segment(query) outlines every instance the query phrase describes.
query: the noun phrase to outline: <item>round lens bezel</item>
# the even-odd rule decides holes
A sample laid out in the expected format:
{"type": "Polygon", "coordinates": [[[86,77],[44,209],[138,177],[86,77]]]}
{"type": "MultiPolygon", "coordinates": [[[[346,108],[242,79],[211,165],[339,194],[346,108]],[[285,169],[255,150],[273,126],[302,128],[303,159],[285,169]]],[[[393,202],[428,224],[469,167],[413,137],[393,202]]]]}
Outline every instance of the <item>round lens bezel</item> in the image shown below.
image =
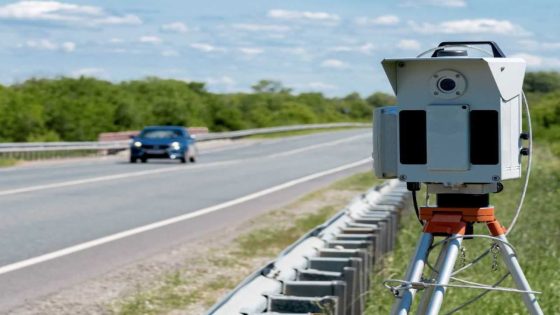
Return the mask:
{"type": "Polygon", "coordinates": [[[456,81],[452,79],[447,77],[442,77],[438,82],[438,88],[444,93],[450,93],[454,91],[457,87],[457,85],[456,81]]]}

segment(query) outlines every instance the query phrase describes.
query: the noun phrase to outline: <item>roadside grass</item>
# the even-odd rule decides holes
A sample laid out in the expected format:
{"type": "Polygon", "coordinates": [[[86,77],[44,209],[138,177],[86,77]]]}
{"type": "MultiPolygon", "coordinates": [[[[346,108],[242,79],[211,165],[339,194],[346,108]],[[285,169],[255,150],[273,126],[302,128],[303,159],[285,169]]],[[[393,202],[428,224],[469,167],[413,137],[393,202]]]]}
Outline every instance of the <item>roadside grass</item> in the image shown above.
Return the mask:
{"type": "Polygon", "coordinates": [[[185,280],[179,271],[166,275],[162,285],[158,289],[158,298],[154,298],[151,292],[143,292],[142,289],[138,288],[138,293],[121,306],[119,314],[127,315],[148,314],[158,314],[161,310],[177,308],[197,300],[199,296],[199,293],[195,291],[190,291],[188,292],[181,289],[189,284],[185,280]]]}
{"type": "Polygon", "coordinates": [[[324,222],[330,217],[335,214],[338,209],[332,206],[321,207],[317,213],[308,214],[296,219],[291,226],[279,227],[270,227],[262,228],[241,236],[236,240],[239,246],[238,251],[234,252],[234,255],[240,258],[247,257],[262,256],[266,255],[272,257],[280,251],[288,246],[314,227],[324,222]]]}
{"type": "Polygon", "coordinates": [[[46,160],[67,159],[99,156],[101,154],[99,150],[85,150],[67,151],[54,151],[32,152],[26,152],[12,153],[14,154],[0,156],[0,167],[9,167],[14,166],[20,163],[31,161],[46,160]]]}
{"type": "Polygon", "coordinates": [[[359,128],[357,127],[342,127],[338,128],[316,129],[289,131],[281,132],[266,134],[254,135],[243,138],[247,139],[273,139],[297,136],[307,135],[319,133],[330,132],[349,130],[359,128]]]}
{"type": "Polygon", "coordinates": [[[325,221],[350,202],[351,198],[366,190],[378,182],[371,172],[357,174],[336,182],[325,188],[309,194],[287,206],[260,216],[246,224],[253,227],[236,237],[226,249],[210,248],[207,257],[203,257],[197,262],[186,262],[182,269],[164,275],[154,284],[145,284],[130,296],[114,302],[108,307],[112,313],[122,315],[145,314],[160,314],[172,311],[189,309],[188,313],[198,313],[214,304],[218,298],[232,289],[244,278],[266,262],[274,258],[285,248],[311,229],[325,221]]]}
{"type": "Polygon", "coordinates": [[[10,158],[0,158],[0,168],[5,167],[9,167],[17,165],[20,162],[16,159],[10,158]]]}
{"type": "MultiPolygon", "coordinates": [[[[544,292],[537,297],[545,314],[560,314],[560,229],[560,158],[552,154],[547,146],[535,145],[532,175],[522,214],[508,238],[517,251],[519,260],[533,290],[544,292]]],[[[421,232],[421,228],[416,219],[414,213],[411,211],[403,216],[398,234],[395,251],[384,259],[383,263],[372,276],[372,285],[365,314],[370,315],[388,313],[394,300],[392,294],[382,286],[383,279],[402,279],[409,261],[421,232]]],[[[461,310],[456,314],[523,314],[527,313],[520,295],[515,293],[490,292],[478,301],[461,310]]],[[[498,218],[503,225],[508,226],[514,214],[523,180],[504,181],[504,191],[491,197],[498,218]]],[[[499,268],[495,272],[491,270],[492,255],[487,255],[480,263],[460,274],[460,278],[482,283],[493,284],[506,273],[506,268],[498,255],[499,268]]],[[[447,291],[441,313],[445,314],[483,291],[477,290],[452,288],[447,291]]],[[[475,239],[463,241],[467,262],[475,258],[492,244],[489,240],[475,239]]],[[[486,226],[479,224],[475,229],[475,234],[487,234],[486,226]]],[[[516,287],[509,276],[500,286],[516,287]]],[[[433,265],[437,253],[433,253],[430,258],[433,265]]],[[[457,264],[463,264],[460,258],[457,264]]],[[[420,294],[416,294],[418,302],[420,294]]]]}

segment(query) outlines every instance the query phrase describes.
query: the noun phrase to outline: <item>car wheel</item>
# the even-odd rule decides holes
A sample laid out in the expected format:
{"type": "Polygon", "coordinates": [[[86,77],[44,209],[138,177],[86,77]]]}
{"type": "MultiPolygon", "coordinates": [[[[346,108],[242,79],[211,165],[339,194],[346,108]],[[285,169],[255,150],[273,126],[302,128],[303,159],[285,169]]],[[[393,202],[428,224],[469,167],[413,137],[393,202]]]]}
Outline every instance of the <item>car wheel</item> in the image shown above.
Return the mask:
{"type": "Polygon", "coordinates": [[[144,163],[148,162],[147,161],[147,158],[141,158],[141,162],[144,163]]]}
{"type": "Polygon", "coordinates": [[[186,163],[186,158],[182,157],[180,159],[181,164],[182,163],[186,163]]]}
{"type": "Polygon", "coordinates": [[[192,157],[189,157],[189,162],[194,163],[196,162],[196,158],[194,156],[190,156],[192,157]]]}
{"type": "Polygon", "coordinates": [[[135,157],[130,157],[130,163],[136,163],[137,162],[137,158],[135,157]]]}

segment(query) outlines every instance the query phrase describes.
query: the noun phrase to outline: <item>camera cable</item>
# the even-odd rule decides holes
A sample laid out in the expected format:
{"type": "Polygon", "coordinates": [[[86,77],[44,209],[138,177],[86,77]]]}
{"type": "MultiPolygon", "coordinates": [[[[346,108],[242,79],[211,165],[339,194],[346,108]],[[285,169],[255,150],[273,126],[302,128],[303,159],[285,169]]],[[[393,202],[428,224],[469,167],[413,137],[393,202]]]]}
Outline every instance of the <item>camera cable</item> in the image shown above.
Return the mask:
{"type": "Polygon", "coordinates": [[[413,204],[415,211],[416,216],[421,226],[424,226],[424,222],[420,219],[419,209],[418,205],[417,198],[416,190],[413,190],[412,193],[413,204]]]}
{"type": "MultiPolygon", "coordinates": [[[[528,145],[529,151],[526,170],[525,179],[516,211],[514,216],[505,233],[506,237],[512,231],[522,210],[526,194],[531,173],[532,163],[533,143],[532,134],[533,136],[531,118],[529,104],[525,93],[522,90],[522,99],[527,119],[527,125],[529,134],[528,141],[528,145]]],[[[487,290],[468,300],[455,308],[445,315],[452,314],[469,305],[477,301],[489,292],[491,290],[487,290]]],[[[492,250],[488,249],[475,259],[469,264],[455,271],[453,275],[465,270],[478,262],[492,250]]],[[[509,274],[509,271],[497,281],[492,287],[497,286],[506,279],[509,274]]]]}

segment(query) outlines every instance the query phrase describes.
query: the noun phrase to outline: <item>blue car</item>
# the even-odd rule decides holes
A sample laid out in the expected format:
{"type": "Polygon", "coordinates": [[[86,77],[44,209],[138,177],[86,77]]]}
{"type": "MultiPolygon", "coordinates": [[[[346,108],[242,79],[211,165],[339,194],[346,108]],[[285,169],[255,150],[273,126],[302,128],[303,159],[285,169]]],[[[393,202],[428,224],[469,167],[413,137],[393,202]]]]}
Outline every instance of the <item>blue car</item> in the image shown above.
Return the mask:
{"type": "Polygon", "coordinates": [[[151,126],[143,129],[139,135],[132,138],[130,149],[130,163],[136,163],[138,159],[143,163],[146,163],[148,159],[165,159],[180,160],[183,164],[188,160],[194,163],[196,160],[196,150],[194,137],[190,135],[186,128],[179,126],[151,126]]]}

